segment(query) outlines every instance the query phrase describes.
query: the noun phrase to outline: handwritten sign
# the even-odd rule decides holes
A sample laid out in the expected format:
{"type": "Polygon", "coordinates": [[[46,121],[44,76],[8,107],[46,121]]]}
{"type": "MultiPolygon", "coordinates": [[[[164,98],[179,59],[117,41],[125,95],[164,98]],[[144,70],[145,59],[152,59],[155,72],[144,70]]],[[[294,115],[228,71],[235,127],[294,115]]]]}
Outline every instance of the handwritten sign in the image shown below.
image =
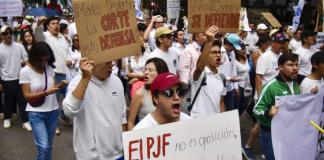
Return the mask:
{"type": "Polygon", "coordinates": [[[175,160],[242,160],[241,149],[241,144],[240,129],[238,111],[236,110],[218,114],[213,116],[196,119],[174,123],[138,130],[123,133],[123,138],[124,154],[125,160],[145,160],[152,159],[175,160]]]}
{"type": "Polygon", "coordinates": [[[213,25],[217,26],[224,32],[237,32],[239,29],[240,9],[241,7],[240,0],[232,0],[228,1],[220,0],[188,0],[188,6],[189,32],[205,32],[207,28],[213,25]]]}
{"type": "Polygon", "coordinates": [[[177,19],[179,18],[180,6],[180,0],[168,0],[167,3],[167,10],[168,18],[171,19],[177,19]]]}
{"type": "Polygon", "coordinates": [[[23,6],[22,0],[0,0],[0,17],[15,16],[22,16],[23,10],[24,4],[23,6]]]}
{"type": "Polygon", "coordinates": [[[93,1],[85,0],[73,0],[73,7],[76,24],[80,41],[80,49],[83,57],[90,57],[97,64],[129,56],[136,52],[140,52],[140,43],[139,34],[137,30],[136,23],[134,4],[133,0],[91,0],[93,1]]]}
{"type": "Polygon", "coordinates": [[[278,20],[271,14],[273,13],[267,12],[263,12],[261,13],[270,24],[272,27],[276,28],[280,28],[282,26],[278,20]]]}

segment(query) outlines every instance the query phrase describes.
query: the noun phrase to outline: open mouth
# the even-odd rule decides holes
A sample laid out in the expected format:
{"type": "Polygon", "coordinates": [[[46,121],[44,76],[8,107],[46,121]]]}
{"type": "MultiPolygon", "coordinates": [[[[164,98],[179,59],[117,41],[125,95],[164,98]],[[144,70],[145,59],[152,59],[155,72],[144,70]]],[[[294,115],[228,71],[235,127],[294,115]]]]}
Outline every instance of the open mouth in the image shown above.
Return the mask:
{"type": "Polygon", "coordinates": [[[172,105],[172,109],[174,113],[179,114],[180,114],[181,110],[180,108],[180,104],[178,103],[176,103],[172,105]]]}

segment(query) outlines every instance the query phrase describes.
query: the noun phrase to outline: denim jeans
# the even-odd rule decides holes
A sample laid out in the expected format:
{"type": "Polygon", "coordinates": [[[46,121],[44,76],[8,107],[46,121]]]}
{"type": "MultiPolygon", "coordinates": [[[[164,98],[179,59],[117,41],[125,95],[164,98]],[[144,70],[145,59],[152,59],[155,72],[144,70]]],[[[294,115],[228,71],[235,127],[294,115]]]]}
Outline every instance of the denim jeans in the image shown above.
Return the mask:
{"type": "Polygon", "coordinates": [[[262,147],[266,160],[275,160],[274,155],[274,153],[272,143],[271,132],[267,131],[266,131],[261,128],[260,131],[260,135],[259,133],[261,146],[262,147]]]}
{"type": "Polygon", "coordinates": [[[55,134],[55,130],[57,126],[58,122],[58,112],[59,111],[55,110],[54,111],[46,112],[30,112],[28,113],[31,126],[33,131],[32,131],[34,139],[37,149],[37,160],[51,160],[51,156],[53,140],[55,134]]]}
{"type": "MultiPolygon", "coordinates": [[[[57,101],[58,101],[60,107],[59,110],[59,115],[62,117],[66,117],[62,108],[62,104],[64,97],[65,99],[66,91],[66,87],[62,87],[64,88],[58,89],[60,90],[56,92],[57,101]]],[[[66,76],[65,74],[61,74],[55,73],[54,79],[55,83],[56,84],[60,83],[62,80],[66,80],[66,76]]]]}

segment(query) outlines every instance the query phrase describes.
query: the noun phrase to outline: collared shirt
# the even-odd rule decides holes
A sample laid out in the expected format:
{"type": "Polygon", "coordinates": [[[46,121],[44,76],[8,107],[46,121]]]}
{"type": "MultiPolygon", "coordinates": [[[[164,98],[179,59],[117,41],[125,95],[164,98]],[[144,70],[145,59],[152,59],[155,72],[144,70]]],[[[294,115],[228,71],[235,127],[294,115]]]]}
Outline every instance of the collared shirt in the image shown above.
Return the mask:
{"type": "Polygon", "coordinates": [[[206,86],[202,86],[196,100],[190,113],[191,117],[195,118],[204,117],[202,116],[212,115],[216,114],[220,112],[220,107],[221,97],[225,95],[226,95],[226,90],[224,86],[223,81],[219,74],[220,73],[215,74],[207,67],[205,67],[204,72],[202,72],[198,80],[196,81],[192,80],[191,95],[191,99],[193,99],[199,87],[204,76],[205,74],[206,78],[206,86]]]}
{"type": "Polygon", "coordinates": [[[194,42],[190,44],[184,49],[184,51],[179,57],[179,73],[180,81],[187,83],[189,82],[190,78],[193,74],[195,69],[196,69],[196,65],[199,57],[201,53],[200,48],[201,50],[201,46],[196,42],[194,42]]]}
{"type": "MultiPolygon", "coordinates": [[[[237,76],[236,65],[235,59],[235,55],[234,51],[228,52],[226,51],[224,47],[222,47],[221,50],[222,56],[222,60],[223,64],[221,65],[219,69],[221,73],[223,73],[229,80],[229,78],[237,76]]],[[[234,89],[238,89],[238,85],[237,82],[233,82],[227,81],[226,86],[226,88],[227,92],[232,91],[234,89]]]]}
{"type": "Polygon", "coordinates": [[[183,54],[185,47],[183,47],[180,43],[176,42],[173,42],[172,47],[178,50],[177,51],[177,52],[179,56],[182,54],[183,54]]]}
{"type": "Polygon", "coordinates": [[[54,72],[57,73],[65,74],[67,69],[66,62],[68,60],[69,48],[69,44],[62,34],[60,34],[57,36],[52,35],[49,31],[43,32],[43,27],[37,27],[35,30],[35,37],[37,41],[41,41],[44,40],[51,48],[54,54],[55,60],[54,64],[55,66],[54,72]]]}

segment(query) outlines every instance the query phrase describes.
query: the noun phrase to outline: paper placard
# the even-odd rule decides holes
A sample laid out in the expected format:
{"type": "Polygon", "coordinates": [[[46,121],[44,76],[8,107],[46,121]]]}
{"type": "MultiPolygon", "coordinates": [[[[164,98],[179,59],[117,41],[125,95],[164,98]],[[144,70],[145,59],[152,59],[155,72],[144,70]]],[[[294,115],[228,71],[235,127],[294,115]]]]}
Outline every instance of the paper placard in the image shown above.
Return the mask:
{"type": "Polygon", "coordinates": [[[228,1],[220,0],[188,0],[188,12],[189,28],[189,32],[195,33],[200,32],[205,32],[210,26],[215,25],[219,27],[222,32],[237,32],[239,29],[239,24],[241,4],[241,0],[232,0],[228,1]]]}
{"type": "Polygon", "coordinates": [[[134,0],[128,0],[73,0],[73,7],[76,24],[77,29],[80,41],[80,48],[82,57],[88,57],[96,62],[96,64],[115,60],[132,55],[136,52],[140,52],[140,37],[137,29],[137,25],[135,15],[134,0]]]}
{"type": "Polygon", "coordinates": [[[197,119],[184,121],[138,130],[126,132],[123,133],[123,138],[124,156],[125,160],[147,160],[152,159],[175,160],[242,160],[240,128],[238,112],[239,111],[235,110],[211,116],[197,119]]]}
{"type": "Polygon", "coordinates": [[[272,14],[273,13],[267,12],[261,12],[261,16],[262,14],[268,22],[269,22],[272,27],[276,28],[280,28],[282,26],[279,22],[272,14]]]}
{"type": "Polygon", "coordinates": [[[7,17],[22,16],[23,10],[24,4],[23,6],[22,0],[0,0],[0,17],[7,17]]]}

